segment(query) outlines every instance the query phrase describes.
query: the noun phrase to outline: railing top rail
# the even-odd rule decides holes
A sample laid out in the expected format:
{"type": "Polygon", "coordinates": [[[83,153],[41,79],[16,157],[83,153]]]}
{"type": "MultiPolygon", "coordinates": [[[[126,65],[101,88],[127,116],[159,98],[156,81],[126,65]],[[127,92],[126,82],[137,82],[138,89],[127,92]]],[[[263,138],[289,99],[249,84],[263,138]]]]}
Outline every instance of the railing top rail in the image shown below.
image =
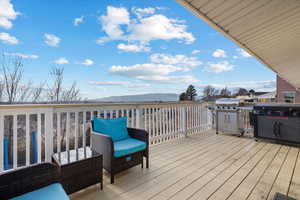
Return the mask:
{"type": "Polygon", "coordinates": [[[0,110],[3,109],[11,109],[30,108],[67,108],[86,107],[105,107],[118,106],[122,107],[131,106],[152,106],[171,105],[176,105],[181,104],[179,105],[196,104],[205,104],[207,103],[196,101],[182,101],[180,102],[140,102],[120,103],[80,103],[60,104],[22,104],[4,105],[0,105],[0,110]]]}

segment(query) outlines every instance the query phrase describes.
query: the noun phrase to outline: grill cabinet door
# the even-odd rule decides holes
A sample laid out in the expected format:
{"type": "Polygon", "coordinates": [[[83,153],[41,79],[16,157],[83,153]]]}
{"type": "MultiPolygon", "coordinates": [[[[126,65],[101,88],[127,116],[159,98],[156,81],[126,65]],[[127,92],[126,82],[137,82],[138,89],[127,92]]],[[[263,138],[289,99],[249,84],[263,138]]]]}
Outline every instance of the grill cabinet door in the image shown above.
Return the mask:
{"type": "Polygon", "coordinates": [[[300,119],[298,118],[285,117],[269,116],[258,116],[258,121],[257,119],[258,127],[258,131],[257,136],[262,138],[273,139],[289,142],[298,143],[300,143],[300,119]],[[276,127],[275,123],[280,124],[279,127],[280,125],[279,131],[275,131],[273,130],[277,128],[276,127]]]}

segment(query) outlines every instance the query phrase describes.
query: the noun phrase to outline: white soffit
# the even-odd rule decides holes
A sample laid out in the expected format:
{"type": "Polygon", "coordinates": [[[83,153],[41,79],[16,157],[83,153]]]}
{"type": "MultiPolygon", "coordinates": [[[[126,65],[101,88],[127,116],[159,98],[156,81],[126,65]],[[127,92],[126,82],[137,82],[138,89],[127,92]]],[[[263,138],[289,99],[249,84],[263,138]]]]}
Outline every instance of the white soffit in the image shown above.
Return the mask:
{"type": "Polygon", "coordinates": [[[296,87],[300,89],[300,0],[176,0],[181,4],[219,31],[231,39],[241,47],[275,72],[281,77],[296,87]]]}

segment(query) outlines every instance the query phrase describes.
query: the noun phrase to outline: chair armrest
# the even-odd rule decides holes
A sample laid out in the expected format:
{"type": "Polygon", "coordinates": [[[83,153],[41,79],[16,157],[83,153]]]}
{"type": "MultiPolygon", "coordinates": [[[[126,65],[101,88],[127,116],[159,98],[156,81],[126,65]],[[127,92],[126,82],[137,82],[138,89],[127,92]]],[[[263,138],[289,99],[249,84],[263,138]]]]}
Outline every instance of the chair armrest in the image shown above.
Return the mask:
{"type": "Polygon", "coordinates": [[[114,149],[113,144],[112,137],[111,137],[107,135],[92,131],[91,134],[92,139],[91,140],[91,145],[92,149],[96,151],[96,152],[101,154],[105,157],[109,156],[109,157],[113,155],[114,149]]]}
{"type": "Polygon", "coordinates": [[[7,199],[11,198],[33,191],[52,184],[60,182],[60,174],[59,170],[57,166],[51,163],[44,163],[40,164],[36,164],[28,167],[24,167],[16,170],[11,170],[6,172],[0,173],[0,199],[7,199]]]}
{"type": "Polygon", "coordinates": [[[149,133],[146,131],[142,129],[128,128],[127,128],[129,136],[136,139],[140,140],[147,143],[147,147],[149,144],[149,133]]]}

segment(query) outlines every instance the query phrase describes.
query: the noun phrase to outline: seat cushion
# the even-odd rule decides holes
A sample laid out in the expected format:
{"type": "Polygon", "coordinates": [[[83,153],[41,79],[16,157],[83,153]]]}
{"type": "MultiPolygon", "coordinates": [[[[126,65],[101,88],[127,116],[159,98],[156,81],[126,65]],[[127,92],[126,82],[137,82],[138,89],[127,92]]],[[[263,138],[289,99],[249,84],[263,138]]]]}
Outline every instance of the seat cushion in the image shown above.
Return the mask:
{"type": "Polygon", "coordinates": [[[100,118],[95,118],[93,121],[93,130],[96,132],[104,134],[112,137],[113,142],[123,140],[128,138],[127,123],[127,117],[123,117],[121,118],[106,119],[100,118]]]}
{"type": "Polygon", "coordinates": [[[69,198],[67,194],[65,192],[61,184],[57,183],[55,183],[37,190],[27,193],[17,197],[10,199],[13,200],[69,200],[69,198]]]}
{"type": "Polygon", "coordinates": [[[120,157],[128,155],[146,149],[146,143],[142,141],[132,138],[128,137],[130,138],[123,140],[115,142],[114,143],[114,157],[120,157]]]}

